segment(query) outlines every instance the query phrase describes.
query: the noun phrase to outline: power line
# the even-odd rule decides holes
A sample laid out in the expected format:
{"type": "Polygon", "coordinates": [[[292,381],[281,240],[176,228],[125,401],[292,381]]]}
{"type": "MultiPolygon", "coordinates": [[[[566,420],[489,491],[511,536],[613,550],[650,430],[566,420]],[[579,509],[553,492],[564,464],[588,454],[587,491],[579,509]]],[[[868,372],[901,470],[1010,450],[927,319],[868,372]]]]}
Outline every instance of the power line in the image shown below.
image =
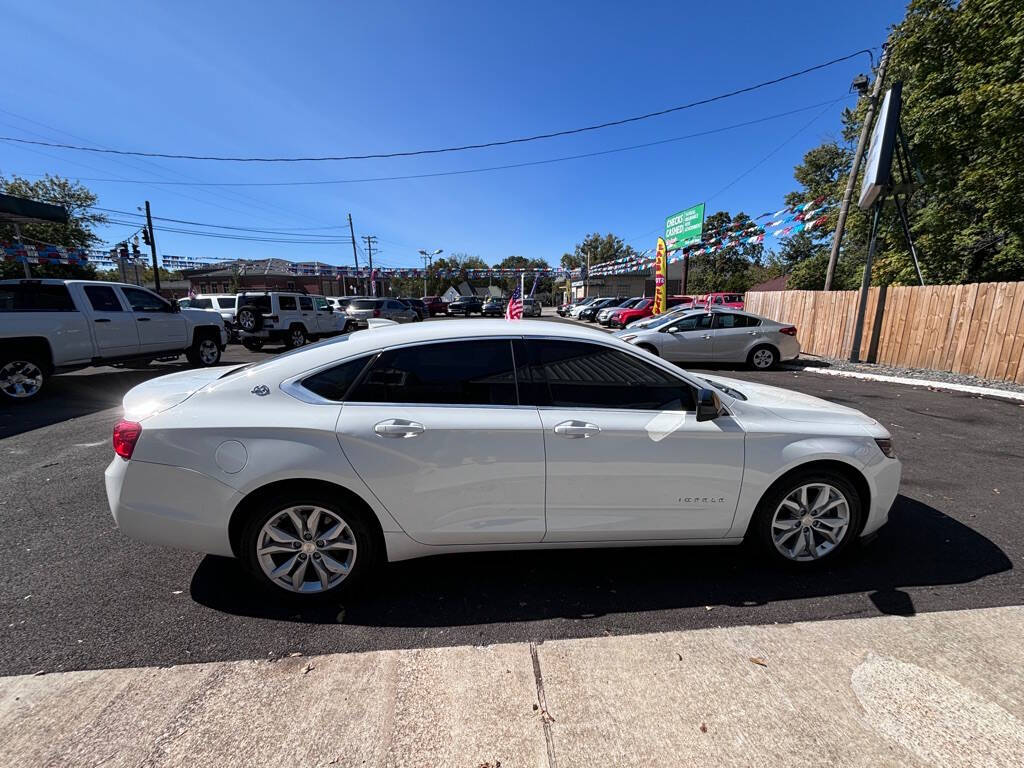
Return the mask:
{"type": "MultiPolygon", "coordinates": [[[[288,235],[292,235],[298,232],[302,232],[310,228],[302,229],[270,230],[232,225],[221,225],[164,217],[152,216],[154,220],[171,222],[175,223],[214,228],[258,233],[288,235]]],[[[117,214],[141,217],[145,214],[93,206],[93,210],[117,214]]],[[[339,235],[329,235],[309,234],[302,237],[311,238],[329,238],[333,240],[338,240],[339,235]]],[[[339,227],[328,227],[332,229],[339,229],[339,227]]]]}
{"type": "MultiPolygon", "coordinates": [[[[294,239],[280,238],[254,237],[213,232],[206,232],[181,228],[163,226],[160,231],[172,233],[220,239],[236,240],[243,241],[317,245],[321,246],[341,244],[347,244],[351,242],[349,239],[325,240],[294,239]]],[[[137,222],[114,219],[110,219],[108,223],[127,226],[138,226],[137,222]]]]}
{"type": "MultiPolygon", "coordinates": [[[[797,114],[826,105],[833,105],[837,100],[818,103],[755,119],[680,136],[633,145],[592,152],[524,162],[477,168],[393,176],[307,181],[269,182],[169,182],[142,180],[78,177],[82,181],[116,183],[143,184],[158,186],[273,187],[316,186],[420,179],[481,173],[502,170],[544,165],[579,159],[583,159],[656,146],[706,136],[753,125],[797,114]]],[[[839,99],[852,98],[848,93],[839,99]]]]}
{"type": "Polygon", "coordinates": [[[555,131],[523,137],[441,148],[352,155],[295,157],[246,157],[178,154],[172,153],[123,150],[38,141],[0,136],[0,140],[72,150],[108,154],[188,160],[232,162],[277,163],[339,161],[396,158],[456,152],[531,142],[569,135],[573,135],[636,122],[685,110],[726,99],[799,77],[864,54],[871,56],[871,49],[862,49],[850,54],[840,57],[782,76],[711,97],[656,111],[577,128],[555,131]]]}

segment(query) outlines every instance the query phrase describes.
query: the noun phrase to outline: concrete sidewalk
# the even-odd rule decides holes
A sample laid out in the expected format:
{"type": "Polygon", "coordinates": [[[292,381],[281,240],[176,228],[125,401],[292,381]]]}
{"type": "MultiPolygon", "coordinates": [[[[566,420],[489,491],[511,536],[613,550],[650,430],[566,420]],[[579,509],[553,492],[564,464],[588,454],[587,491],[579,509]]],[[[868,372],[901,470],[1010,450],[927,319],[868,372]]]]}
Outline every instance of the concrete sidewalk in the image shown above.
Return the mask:
{"type": "Polygon", "coordinates": [[[341,766],[572,766],[765,765],[1024,766],[1024,606],[919,615],[912,618],[888,617],[477,647],[458,647],[68,673],[0,678],[0,766],[336,765],[341,766]]]}

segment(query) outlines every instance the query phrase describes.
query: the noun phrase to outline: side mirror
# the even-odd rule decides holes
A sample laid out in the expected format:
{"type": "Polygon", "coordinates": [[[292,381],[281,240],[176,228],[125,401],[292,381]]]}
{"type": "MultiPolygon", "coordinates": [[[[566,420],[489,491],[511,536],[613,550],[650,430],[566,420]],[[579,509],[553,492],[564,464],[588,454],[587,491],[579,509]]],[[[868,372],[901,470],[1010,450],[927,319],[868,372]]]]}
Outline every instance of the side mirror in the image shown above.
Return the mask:
{"type": "Polygon", "coordinates": [[[332,304],[327,304],[325,308],[327,312],[334,312],[334,308],[332,304]]]}
{"type": "Polygon", "coordinates": [[[675,325],[670,325],[661,329],[661,332],[668,333],[675,333],[679,331],[679,327],[675,325]]]}
{"type": "Polygon", "coordinates": [[[696,419],[699,422],[707,421],[716,419],[721,413],[721,404],[718,395],[712,390],[708,388],[700,388],[697,394],[696,419]]]}
{"type": "Polygon", "coordinates": [[[178,313],[181,311],[181,307],[176,299],[170,299],[170,311],[173,313],[178,313]]]}

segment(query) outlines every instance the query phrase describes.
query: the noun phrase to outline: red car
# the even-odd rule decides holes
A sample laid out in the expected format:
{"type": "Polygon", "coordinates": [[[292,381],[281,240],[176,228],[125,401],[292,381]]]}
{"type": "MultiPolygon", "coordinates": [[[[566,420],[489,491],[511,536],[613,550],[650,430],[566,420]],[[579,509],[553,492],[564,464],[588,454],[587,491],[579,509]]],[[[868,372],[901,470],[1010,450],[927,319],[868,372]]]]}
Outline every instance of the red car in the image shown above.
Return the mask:
{"type": "MultiPolygon", "coordinates": [[[[631,322],[653,315],[653,298],[648,298],[633,307],[620,309],[609,316],[609,326],[615,328],[623,328],[631,322]]],[[[669,309],[695,302],[691,296],[672,296],[667,298],[666,304],[669,309]]]]}
{"type": "Polygon", "coordinates": [[[427,313],[431,317],[438,315],[446,315],[448,304],[439,296],[423,296],[422,300],[427,313]]]}
{"type": "Polygon", "coordinates": [[[744,298],[742,294],[730,292],[713,292],[697,297],[694,306],[705,307],[712,307],[729,308],[743,310],[744,306],[744,298]]]}

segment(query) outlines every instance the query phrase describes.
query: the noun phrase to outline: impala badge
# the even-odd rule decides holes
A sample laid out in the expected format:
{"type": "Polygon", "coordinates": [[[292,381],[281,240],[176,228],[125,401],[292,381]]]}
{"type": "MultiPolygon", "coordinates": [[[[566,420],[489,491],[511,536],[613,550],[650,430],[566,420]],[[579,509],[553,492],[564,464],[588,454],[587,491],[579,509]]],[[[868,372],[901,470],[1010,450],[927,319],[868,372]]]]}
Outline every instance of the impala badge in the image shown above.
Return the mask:
{"type": "Polygon", "coordinates": [[[270,394],[270,389],[265,385],[260,384],[252,388],[251,393],[261,397],[266,396],[270,394]]]}

